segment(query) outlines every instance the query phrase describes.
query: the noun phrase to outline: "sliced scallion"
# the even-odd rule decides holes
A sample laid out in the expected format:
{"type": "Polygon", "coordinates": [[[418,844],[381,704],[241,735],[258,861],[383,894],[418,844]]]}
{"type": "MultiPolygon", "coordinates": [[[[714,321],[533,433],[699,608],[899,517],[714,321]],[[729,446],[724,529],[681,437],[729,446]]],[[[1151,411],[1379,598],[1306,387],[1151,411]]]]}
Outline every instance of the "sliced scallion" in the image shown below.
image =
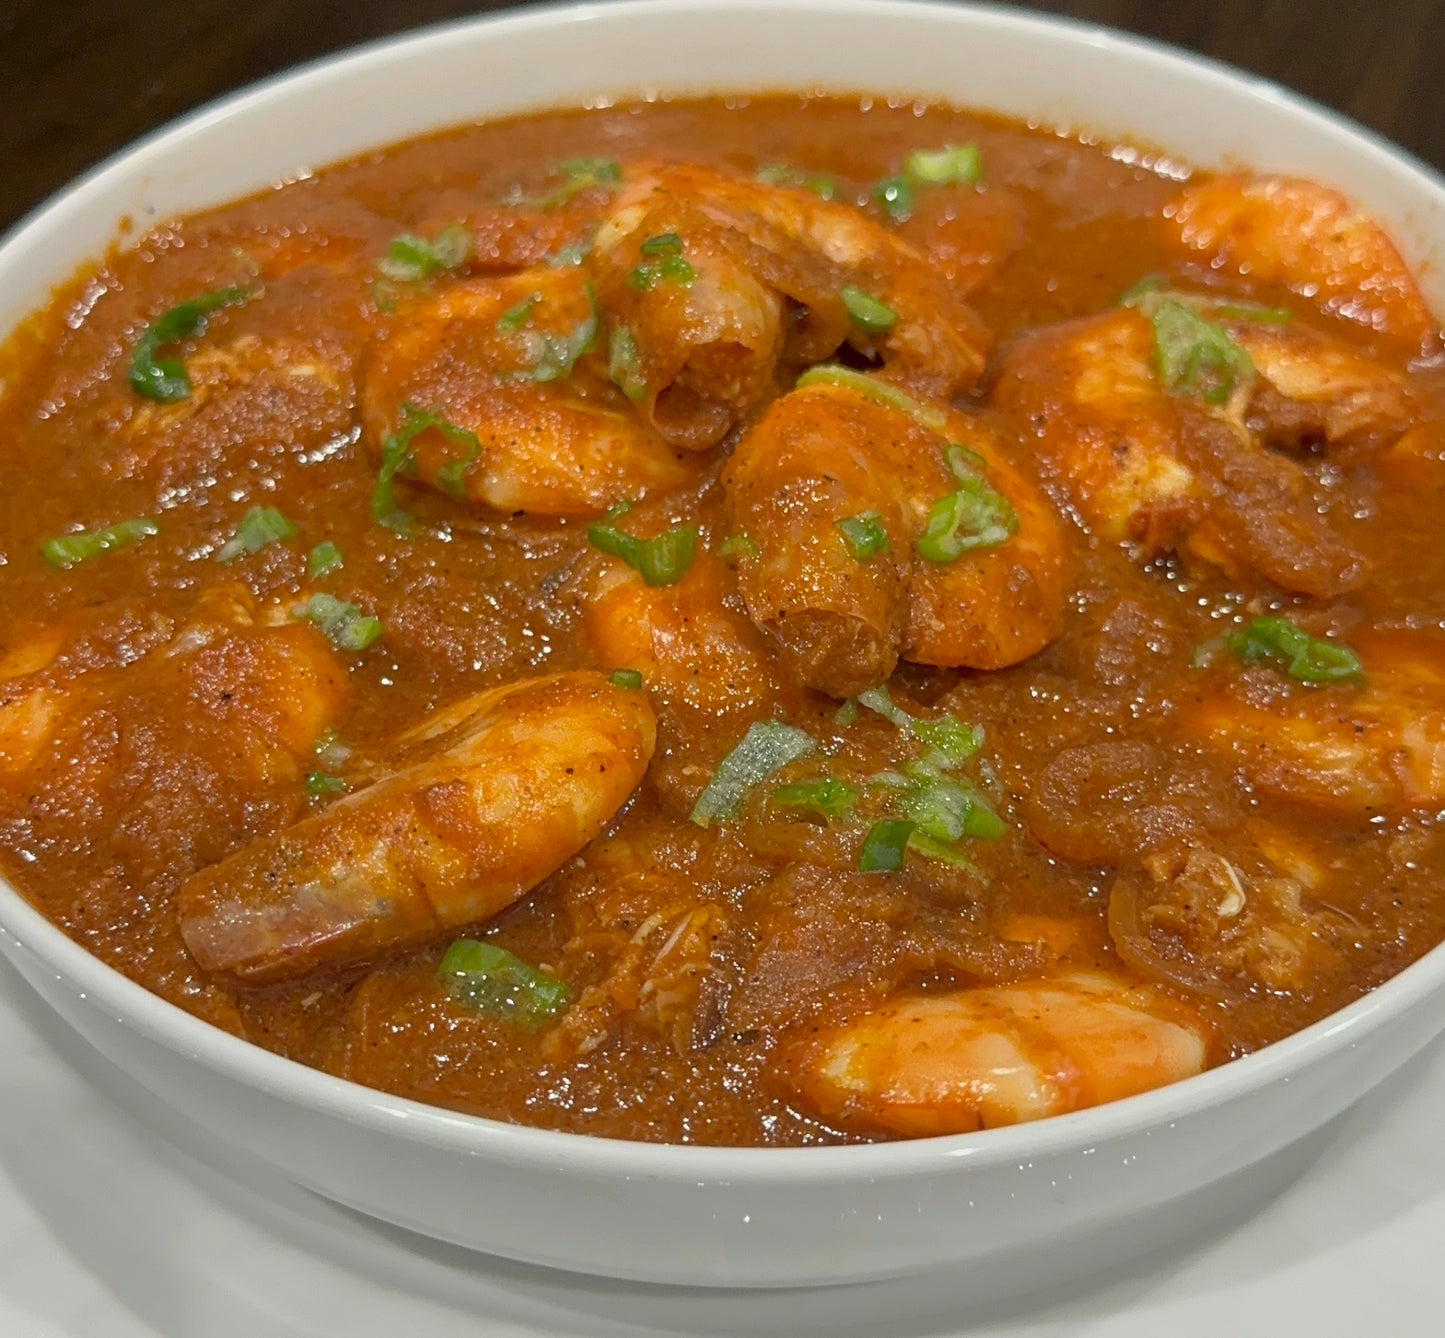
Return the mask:
{"type": "Polygon", "coordinates": [[[559,207],[584,191],[596,188],[614,191],[623,180],[620,164],[613,160],[588,156],[568,159],[557,164],[549,173],[549,179],[561,178],[561,183],[551,190],[531,197],[515,191],[504,202],[513,207],[550,211],[559,207]]]}
{"type": "Polygon", "coordinates": [[[636,690],[642,687],[643,680],[641,672],[635,669],[620,668],[614,671],[609,675],[609,680],[613,685],[630,690],[636,690]]]}
{"type": "Polygon", "coordinates": [[[227,564],[244,555],[254,554],[269,545],[295,536],[300,531],[276,507],[257,507],[250,508],[242,519],[232,537],[217,550],[214,560],[227,564]]]}
{"type": "Polygon", "coordinates": [[[61,569],[68,569],[118,548],[129,545],[144,537],[153,536],[159,532],[159,525],[154,519],[144,517],[124,520],[92,531],[68,534],[51,538],[40,545],[40,554],[47,563],[61,569]]]}
{"type": "Polygon", "coordinates": [[[318,769],[310,772],[306,775],[305,785],[308,796],[313,799],[319,799],[329,795],[346,793],[348,787],[341,778],[318,769]]]}
{"type": "Polygon", "coordinates": [[[1152,317],[1157,370],[1164,385],[1172,391],[1198,396],[1211,405],[1227,402],[1237,385],[1251,377],[1254,369],[1250,356],[1223,327],[1202,317],[1188,306],[1173,298],[1158,302],[1152,317]]]}
{"type": "Polygon", "coordinates": [[[869,334],[882,334],[891,329],[897,321],[897,313],[890,307],[866,291],[854,285],[845,285],[839,289],[839,295],[850,318],[858,328],[869,334]]]}
{"type": "Polygon", "coordinates": [[[904,222],[914,213],[915,201],[913,186],[905,175],[897,175],[884,179],[876,184],[872,193],[875,200],[893,222],[904,222]]]}
{"type": "Polygon", "coordinates": [[[911,152],[905,161],[904,174],[907,179],[917,185],[975,184],[981,176],[981,157],[976,144],[968,143],[961,145],[948,145],[936,150],[917,149],[911,152]]]}
{"type": "Polygon", "coordinates": [[[816,747],[815,741],[803,731],[774,720],[754,722],[741,740],[719,763],[712,777],[698,798],[690,815],[691,822],[703,827],[735,817],[747,792],[786,765],[811,753],[816,747]]]}
{"type": "Polygon", "coordinates": [[[1357,654],[1344,644],[1313,637],[1287,619],[1267,616],[1255,618],[1240,631],[1224,637],[1225,643],[1237,658],[1246,663],[1271,661],[1297,682],[1311,686],[1362,680],[1363,666],[1357,654]]]}
{"type": "Polygon", "coordinates": [[[725,537],[716,547],[714,552],[717,557],[724,559],[736,556],[741,557],[756,558],[760,551],[759,546],[746,533],[735,533],[725,537]]]}
{"type": "Polygon", "coordinates": [[[514,333],[522,329],[527,323],[540,300],[538,294],[532,294],[502,314],[496,321],[497,328],[504,333],[514,333]]]}
{"type": "Polygon", "coordinates": [[[385,253],[376,266],[378,273],[385,279],[394,283],[412,283],[423,282],[439,274],[454,271],[464,266],[472,256],[475,244],[472,232],[462,223],[455,223],[443,228],[432,241],[414,234],[401,234],[391,240],[385,253]]]}
{"type": "Polygon", "coordinates": [[[839,386],[876,402],[904,412],[923,426],[934,431],[942,431],[948,421],[942,411],[923,404],[897,387],[870,375],[836,363],[827,363],[814,366],[800,375],[795,383],[797,389],[822,384],[839,386]]]}
{"type": "Polygon", "coordinates": [[[833,178],[824,174],[812,174],[780,164],[768,164],[758,168],[755,174],[757,180],[765,185],[806,188],[825,202],[834,200],[837,193],[837,183],[833,178]]]}
{"type": "Polygon", "coordinates": [[[859,797],[856,788],[832,777],[820,780],[792,783],[775,788],[770,800],[776,806],[811,811],[831,821],[837,820],[849,813],[859,797]]]}
{"type": "Polygon", "coordinates": [[[931,508],[924,532],[915,541],[915,549],[928,561],[939,565],[954,562],[965,552],[998,546],[1007,541],[1018,529],[1017,515],[1007,500],[982,480],[962,481],[957,490],[938,499],[931,508]]]}
{"type": "Polygon", "coordinates": [[[167,404],[188,398],[193,387],[184,365],[179,358],[161,358],[157,356],[162,348],[205,334],[210,314],[220,309],[245,302],[260,290],[254,285],[240,285],[206,293],[170,308],[143,330],[134,348],[129,373],[129,383],[136,394],[167,404]]]}
{"type": "Polygon", "coordinates": [[[599,325],[599,315],[594,286],[589,278],[586,284],[586,294],[589,305],[589,315],[569,333],[564,335],[529,330],[522,332],[530,366],[528,373],[534,381],[545,383],[564,378],[570,374],[578,360],[591,349],[595,341],[599,325]]]}
{"type": "Polygon", "coordinates": [[[677,233],[666,233],[647,238],[639,246],[639,253],[648,260],[629,271],[627,280],[630,286],[645,293],[664,281],[686,287],[696,279],[696,270],[681,254],[682,242],[677,233]]]}
{"type": "Polygon", "coordinates": [[[438,978],[451,1001],[534,1031],[543,1028],[565,1010],[570,993],[566,982],[528,963],[506,949],[492,943],[466,938],[451,943],[438,968],[438,978]]]}
{"type": "Polygon", "coordinates": [[[294,618],[309,622],[320,630],[337,649],[348,651],[361,651],[373,644],[382,634],[383,628],[379,618],[364,614],[356,606],[323,592],[314,593],[305,603],[293,606],[291,613],[294,618]]]}
{"type": "Polygon", "coordinates": [[[647,388],[641,374],[640,361],[635,337],[625,325],[617,325],[612,330],[609,343],[608,369],[610,378],[630,402],[638,403],[646,398],[647,388]]]}
{"type": "Polygon", "coordinates": [[[308,577],[312,580],[321,579],[341,569],[344,564],[344,556],[341,549],[333,541],[327,540],[313,547],[308,557],[308,577]]]}
{"type": "Polygon", "coordinates": [[[867,833],[858,856],[857,869],[861,872],[888,872],[900,870],[904,863],[905,853],[915,825],[908,820],[886,819],[874,823],[867,833]]]}
{"type": "Polygon", "coordinates": [[[694,526],[675,527],[648,539],[640,539],[625,533],[610,521],[619,513],[615,507],[603,520],[588,525],[588,538],[593,547],[619,558],[639,573],[649,587],[662,587],[674,584],[689,570],[694,560],[698,535],[694,526]]]}
{"type": "Polygon", "coordinates": [[[402,405],[399,426],[382,442],[382,464],[372,498],[372,514],[377,523],[399,534],[410,534],[413,519],[399,504],[395,496],[394,479],[399,475],[410,476],[415,473],[416,463],[411,444],[420,433],[435,430],[451,443],[465,448],[465,454],[444,463],[437,471],[438,485],[456,497],[464,494],[464,474],[479,456],[480,442],[474,433],[450,422],[436,412],[424,410],[409,402],[402,405]]]}
{"type": "Polygon", "coordinates": [[[891,546],[888,533],[882,522],[881,512],[870,510],[835,522],[853,558],[865,563],[878,554],[888,552],[891,546]]]}

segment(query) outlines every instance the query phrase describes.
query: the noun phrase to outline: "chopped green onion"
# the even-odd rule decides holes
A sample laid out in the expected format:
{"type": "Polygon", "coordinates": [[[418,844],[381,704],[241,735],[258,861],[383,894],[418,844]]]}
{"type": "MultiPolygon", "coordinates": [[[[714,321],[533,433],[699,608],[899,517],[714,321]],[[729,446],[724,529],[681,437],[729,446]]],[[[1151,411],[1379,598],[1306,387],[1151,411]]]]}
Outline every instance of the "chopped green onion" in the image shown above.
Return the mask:
{"type": "Polygon", "coordinates": [[[392,239],[385,254],[377,263],[377,271],[386,280],[396,283],[422,282],[438,274],[459,269],[471,258],[474,247],[474,236],[464,224],[454,223],[445,228],[432,240],[410,234],[402,234],[392,239]]]}
{"type": "Polygon", "coordinates": [[[1162,292],[1166,288],[1167,279],[1165,275],[1158,273],[1152,273],[1144,276],[1126,290],[1118,300],[1118,305],[1131,308],[1144,306],[1147,300],[1162,292]]]}
{"type": "Polygon", "coordinates": [[[789,763],[809,754],[816,746],[815,741],[803,731],[774,720],[755,722],[742,739],[719,763],[712,777],[697,799],[689,819],[701,827],[736,816],[746,792],[789,763]]]}
{"type": "Polygon", "coordinates": [[[783,807],[810,810],[831,821],[845,816],[852,808],[858,797],[858,791],[852,786],[836,779],[829,778],[821,780],[795,783],[779,786],[772,792],[771,803],[783,807]]]}
{"type": "Polygon", "coordinates": [[[1294,315],[1288,308],[1267,306],[1247,300],[1216,298],[1206,294],[1191,294],[1168,288],[1166,276],[1157,273],[1144,276],[1118,298],[1119,306],[1140,309],[1151,318],[1162,301],[1173,301],[1199,312],[1207,311],[1227,319],[1260,321],[1270,323],[1289,323],[1294,315]]]}
{"type": "Polygon", "coordinates": [[[915,826],[911,821],[886,819],[873,824],[866,835],[858,857],[857,868],[860,872],[889,872],[899,870],[903,867],[905,852],[915,826]]]}
{"type": "Polygon", "coordinates": [[[931,509],[924,532],[915,542],[915,548],[928,562],[944,564],[957,560],[964,552],[999,546],[1017,532],[1018,518],[1009,502],[982,480],[962,482],[957,490],[937,500],[931,509]]]}
{"type": "Polygon", "coordinates": [[[1213,308],[1217,315],[1230,319],[1247,320],[1278,324],[1290,323],[1293,319],[1293,313],[1286,307],[1271,307],[1249,301],[1239,300],[1217,303],[1213,308]]]}
{"type": "Polygon", "coordinates": [[[215,558],[218,562],[228,563],[243,555],[254,554],[270,544],[295,536],[300,531],[275,507],[253,507],[244,516],[232,537],[216,551],[215,558]]]}
{"type": "Polygon", "coordinates": [[[945,464],[956,481],[960,483],[980,481],[986,477],[987,461],[982,455],[959,443],[952,443],[944,447],[943,452],[945,464]]]}
{"type": "Polygon", "coordinates": [[[934,431],[942,431],[948,421],[942,411],[923,404],[902,390],[877,378],[836,363],[815,365],[800,375],[795,383],[795,388],[800,389],[819,384],[833,385],[850,390],[873,401],[906,413],[923,426],[934,431]]]}
{"type": "Polygon", "coordinates": [[[547,262],[549,268],[558,269],[581,265],[592,249],[592,240],[579,242],[563,247],[553,256],[547,262]]]}
{"type": "Polygon", "coordinates": [[[608,370],[610,378],[630,402],[637,403],[646,398],[647,388],[641,374],[639,357],[635,338],[626,326],[618,325],[612,331],[609,344],[608,370]]]}
{"type": "Polygon", "coordinates": [[[497,328],[506,333],[515,333],[526,325],[541,298],[534,293],[502,314],[496,321],[497,328]]]}
{"type": "Polygon", "coordinates": [[[171,307],[143,330],[134,348],[129,373],[129,382],[135,393],[166,404],[188,398],[193,389],[183,363],[177,358],[156,358],[162,348],[205,334],[210,314],[219,309],[243,303],[260,290],[254,285],[241,285],[210,292],[171,307]]]}
{"type": "Polygon", "coordinates": [[[352,749],[341,741],[335,729],[328,726],[322,733],[315,744],[314,754],[323,767],[340,767],[352,756],[352,749]]]}
{"type": "Polygon", "coordinates": [[[307,773],[305,784],[308,796],[313,799],[319,799],[328,795],[345,793],[348,787],[342,779],[318,769],[307,773]]]}
{"type": "Polygon", "coordinates": [[[632,288],[645,292],[649,291],[661,282],[671,282],[683,286],[689,285],[696,279],[696,272],[692,266],[681,254],[682,242],[677,233],[667,233],[650,237],[641,243],[639,249],[641,255],[656,258],[650,263],[639,265],[630,271],[627,281],[632,288]]]}
{"type": "Polygon", "coordinates": [[[1007,830],[1007,826],[977,791],[968,784],[929,774],[920,768],[913,785],[902,797],[903,812],[917,829],[943,843],[952,844],[966,837],[988,841],[998,840],[1007,830]]]}
{"type": "Polygon", "coordinates": [[[981,174],[981,158],[977,145],[969,143],[962,145],[947,145],[937,150],[917,149],[910,153],[905,161],[904,174],[907,179],[918,185],[976,184],[981,174]]]}
{"type": "Polygon", "coordinates": [[[610,674],[609,681],[614,685],[624,689],[635,690],[642,688],[643,679],[641,672],[635,669],[617,669],[610,674]]]}
{"type": "Polygon", "coordinates": [[[898,728],[906,732],[911,732],[913,718],[894,703],[886,684],[881,684],[858,694],[857,702],[882,716],[898,728]]]}
{"type": "Polygon", "coordinates": [[[886,333],[897,322],[897,312],[864,290],[854,285],[844,285],[838,292],[853,323],[866,333],[875,334],[886,333]]]}
{"type": "Polygon", "coordinates": [[[873,197],[893,222],[904,222],[913,214],[915,201],[913,188],[906,176],[898,175],[880,181],[873,189],[873,197]]]}
{"type": "Polygon", "coordinates": [[[1246,663],[1270,660],[1280,666],[1288,676],[1303,684],[1316,685],[1363,679],[1363,667],[1359,657],[1346,645],[1313,637],[1289,620],[1276,617],[1256,617],[1243,630],[1225,637],[1225,643],[1238,659],[1246,663]]]}
{"type": "Polygon", "coordinates": [[[321,579],[342,568],[344,564],[344,556],[341,550],[333,541],[327,540],[313,547],[308,558],[308,577],[313,580],[321,579]]]}
{"type": "Polygon", "coordinates": [[[589,305],[589,315],[571,332],[564,336],[533,331],[524,332],[525,343],[531,365],[528,373],[534,381],[545,383],[569,376],[577,361],[593,347],[599,324],[599,316],[594,287],[590,278],[585,286],[589,305]]]}
{"type": "Polygon", "coordinates": [[[413,518],[397,503],[393,483],[396,475],[413,475],[417,464],[410,445],[419,434],[431,430],[439,432],[451,443],[466,447],[467,454],[447,462],[437,470],[437,484],[454,496],[464,495],[464,474],[479,456],[480,443],[475,434],[450,422],[433,411],[425,411],[408,402],[402,405],[401,418],[396,431],[382,442],[382,464],[372,498],[372,514],[377,523],[400,534],[410,534],[413,518]]]}
{"type": "Polygon", "coordinates": [[[294,618],[312,623],[340,650],[361,651],[373,644],[383,632],[382,624],[376,617],[362,614],[356,606],[325,593],[314,593],[306,603],[293,606],[291,613],[294,618]]]}
{"type": "Polygon", "coordinates": [[[80,563],[159,532],[159,524],[151,518],[133,518],[91,531],[54,537],[41,544],[40,553],[44,560],[54,567],[68,569],[80,563]]]}
{"type": "Polygon", "coordinates": [[[620,512],[615,508],[602,519],[587,526],[589,542],[601,551],[620,558],[641,575],[649,587],[660,587],[675,584],[690,568],[694,560],[697,540],[697,530],[691,526],[672,528],[652,538],[640,539],[625,533],[609,522],[620,512]]]}
{"type": "Polygon", "coordinates": [[[939,861],[969,871],[981,879],[986,878],[982,870],[970,859],[957,849],[919,830],[915,830],[909,835],[908,848],[927,858],[939,861]]]}
{"type": "Polygon", "coordinates": [[[756,542],[744,533],[735,533],[724,538],[714,550],[716,556],[723,559],[736,556],[755,558],[759,555],[760,550],[756,542]]]}
{"type": "Polygon", "coordinates": [[[549,178],[563,177],[561,184],[549,192],[541,195],[529,196],[514,191],[505,201],[509,206],[547,211],[557,208],[585,190],[596,188],[615,190],[622,181],[621,166],[616,161],[595,157],[579,157],[561,161],[549,173],[549,178]]]}
{"type": "Polygon", "coordinates": [[[834,723],[841,727],[845,728],[853,724],[857,717],[858,705],[856,699],[848,698],[839,706],[834,714],[834,723]]]}
{"type": "Polygon", "coordinates": [[[809,174],[797,169],[770,163],[759,168],[755,174],[756,179],[763,184],[774,186],[799,187],[809,190],[825,202],[835,200],[838,185],[832,177],[822,174],[809,174]]]}
{"type": "Polygon", "coordinates": [[[852,556],[860,562],[866,562],[876,555],[890,550],[890,540],[878,510],[871,510],[834,522],[842,534],[852,556]]]}
{"type": "Polygon", "coordinates": [[[1159,302],[1152,318],[1157,368],[1162,381],[1168,389],[1199,396],[1209,404],[1221,404],[1228,400],[1238,383],[1249,378],[1255,371],[1250,356],[1223,327],[1200,316],[1188,306],[1176,300],[1167,299],[1159,302]]]}
{"type": "Polygon", "coordinates": [[[911,732],[931,750],[941,764],[949,767],[958,765],[978,752],[985,740],[981,726],[964,724],[950,714],[934,719],[913,718],[910,722],[911,732]]]}
{"type": "Polygon", "coordinates": [[[566,982],[530,964],[496,944],[463,937],[449,947],[439,967],[438,978],[451,1001],[536,1031],[552,1021],[567,1005],[570,993],[566,982]]]}

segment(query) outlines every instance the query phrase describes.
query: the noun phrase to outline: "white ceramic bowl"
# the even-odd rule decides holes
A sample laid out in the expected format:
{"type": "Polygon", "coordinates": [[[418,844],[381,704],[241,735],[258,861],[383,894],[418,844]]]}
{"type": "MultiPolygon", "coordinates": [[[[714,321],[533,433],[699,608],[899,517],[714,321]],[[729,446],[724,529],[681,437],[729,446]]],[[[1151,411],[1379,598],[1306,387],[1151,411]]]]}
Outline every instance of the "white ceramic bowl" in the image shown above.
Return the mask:
{"type": "MultiPolygon", "coordinates": [[[[791,1285],[882,1277],[952,1264],[1012,1270],[1022,1285],[1062,1243],[1104,1233],[1214,1183],[1248,1184],[1238,1173],[1318,1128],[1396,1068],[1445,1026],[1445,947],[1335,1016],[1253,1056],[1166,1089],[1032,1126],[878,1146],[783,1150],[658,1147],[531,1130],[448,1113],[352,1085],[282,1059],[206,1026],[101,965],[0,884],[0,948],[45,1000],[95,1046],[188,1121],[322,1194],[416,1231],[516,1259],[612,1276],[682,1284],[791,1285]]],[[[1197,165],[1247,164],[1337,183],[1385,220],[1424,279],[1437,311],[1445,306],[1437,240],[1445,237],[1445,186],[1390,146],[1269,84],[1106,31],[1002,10],[864,0],[660,0],[551,9],[443,27],[323,62],[212,106],[164,130],[91,173],[19,227],[0,249],[0,331],[43,303],[51,287],[112,242],[125,215],[140,223],[226,201],[377,145],[468,119],[637,94],[817,88],[931,96],[1168,150],[1197,165]]]]}

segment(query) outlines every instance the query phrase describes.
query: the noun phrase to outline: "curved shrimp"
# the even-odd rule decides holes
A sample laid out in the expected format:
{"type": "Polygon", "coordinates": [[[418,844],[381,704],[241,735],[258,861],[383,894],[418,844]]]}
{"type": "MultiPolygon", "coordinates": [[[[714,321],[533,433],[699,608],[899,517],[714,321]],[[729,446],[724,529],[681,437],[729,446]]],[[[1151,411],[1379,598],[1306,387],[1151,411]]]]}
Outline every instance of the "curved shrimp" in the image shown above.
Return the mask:
{"type": "Polygon", "coordinates": [[[678,487],[692,476],[667,444],[622,401],[615,390],[579,364],[596,339],[598,316],[587,276],[576,267],[460,281],[399,319],[373,346],[364,368],[363,419],[369,438],[380,445],[398,428],[407,406],[436,415],[476,439],[474,449],[433,428],[421,432],[409,443],[417,477],[423,482],[498,510],[558,516],[598,515],[620,499],[678,487]]]}
{"type": "Polygon", "coordinates": [[[1041,457],[1093,532],[1105,540],[1128,541],[1143,559],[1179,548],[1235,577],[1254,571],[1286,589],[1326,597],[1357,587],[1365,577],[1364,560],[1322,519],[1310,476],[1294,461],[1265,449],[1230,405],[1211,406],[1166,390],[1155,370],[1154,333],[1149,319],[1138,310],[1120,309],[1042,329],[1016,342],[1003,356],[994,403],[1034,423],[1041,457]]]}
{"type": "Polygon", "coordinates": [[[1058,521],[1045,499],[1016,469],[984,425],[938,405],[911,402],[935,427],[921,424],[913,411],[877,399],[865,377],[858,384],[811,384],[777,401],[739,443],[724,476],[736,529],[754,540],[759,553],[739,562],[739,588],[753,622],[768,634],[784,664],[801,683],[840,696],[852,695],[889,677],[900,655],[925,664],[996,668],[1024,660],[1057,635],[1066,594],[1067,562],[1058,521]],[[979,486],[1006,502],[1017,522],[1012,534],[1000,529],[991,542],[948,561],[928,561],[915,550],[935,505],[961,486],[947,465],[944,444],[962,441],[983,466],[979,486]],[[856,556],[838,523],[868,517],[886,539],[870,555],[856,556]]]}
{"type": "Polygon", "coordinates": [[[788,1077],[821,1118],[851,1124],[859,1122],[905,1136],[943,1135],[1035,1120],[1120,1099],[1197,1074],[1206,1064],[1207,1040],[1202,1020],[1158,991],[1101,972],[1081,971],[1007,985],[897,1000],[812,1038],[805,1046],[801,1065],[788,1077]]]}
{"type": "Polygon", "coordinates": [[[638,574],[618,561],[601,565],[583,598],[584,624],[593,649],[606,669],[636,669],[650,692],[668,705],[681,705],[716,716],[758,710],[777,698],[780,690],[776,668],[752,623],[724,603],[723,562],[710,554],[700,554],[680,581],[663,588],[648,587],[638,574]]]}
{"type": "Polygon", "coordinates": [[[640,782],[655,745],[655,721],[644,694],[614,687],[599,673],[578,671],[516,682],[476,694],[437,712],[395,741],[391,774],[266,839],[251,844],[187,880],[179,893],[180,932],[201,967],[250,980],[290,979],[320,966],[352,965],[388,948],[425,942],[448,929],[485,920],[511,905],[596,836],[640,782]]]}
{"type": "Polygon", "coordinates": [[[1377,631],[1353,635],[1351,640],[1364,665],[1364,686],[1302,689],[1263,702],[1221,686],[1200,688],[1181,717],[1182,727],[1206,745],[1231,757],[1253,788],[1279,797],[1359,815],[1440,807],[1445,801],[1445,643],[1428,632],[1377,631]]]}
{"type": "Polygon", "coordinates": [[[1338,192],[1316,183],[1288,176],[1231,174],[1186,187],[1165,216],[1170,235],[1185,254],[1207,260],[1212,268],[1232,270],[1264,285],[1281,285],[1315,301],[1321,310],[1419,347],[1433,334],[1437,326],[1403,259],[1380,225],[1338,192]]]}
{"type": "Polygon", "coordinates": [[[599,246],[609,247],[613,232],[635,235],[634,213],[649,200],[672,199],[691,208],[714,225],[712,245],[727,246],[761,283],[803,307],[805,319],[790,330],[784,360],[806,364],[829,356],[845,341],[866,355],[879,355],[889,371],[924,393],[949,396],[969,389],[982,373],[991,343],[987,330],[969,307],[938,282],[935,270],[917,249],[853,207],[823,201],[807,190],[767,185],[743,175],[698,165],[664,164],[629,168],[630,186],[618,213],[599,231],[599,246]],[[842,289],[857,288],[889,308],[887,324],[870,328],[849,317],[842,289]]]}

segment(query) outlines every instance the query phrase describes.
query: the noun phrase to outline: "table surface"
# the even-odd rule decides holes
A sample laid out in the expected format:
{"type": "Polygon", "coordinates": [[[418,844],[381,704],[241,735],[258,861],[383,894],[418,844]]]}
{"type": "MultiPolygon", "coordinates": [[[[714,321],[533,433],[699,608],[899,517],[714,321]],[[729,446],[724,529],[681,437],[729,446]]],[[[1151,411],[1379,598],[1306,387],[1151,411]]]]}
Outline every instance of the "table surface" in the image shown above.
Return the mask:
{"type": "MultiPolygon", "coordinates": [[[[192,0],[158,7],[154,0],[0,0],[0,229],[82,170],[146,131],[245,83],[336,49],[423,24],[506,7],[495,0],[192,0]]],[[[1445,171],[1445,119],[1438,91],[1445,85],[1445,0],[1038,0],[1017,6],[1107,24],[1213,56],[1280,82],[1352,116],[1445,171]]]]}

